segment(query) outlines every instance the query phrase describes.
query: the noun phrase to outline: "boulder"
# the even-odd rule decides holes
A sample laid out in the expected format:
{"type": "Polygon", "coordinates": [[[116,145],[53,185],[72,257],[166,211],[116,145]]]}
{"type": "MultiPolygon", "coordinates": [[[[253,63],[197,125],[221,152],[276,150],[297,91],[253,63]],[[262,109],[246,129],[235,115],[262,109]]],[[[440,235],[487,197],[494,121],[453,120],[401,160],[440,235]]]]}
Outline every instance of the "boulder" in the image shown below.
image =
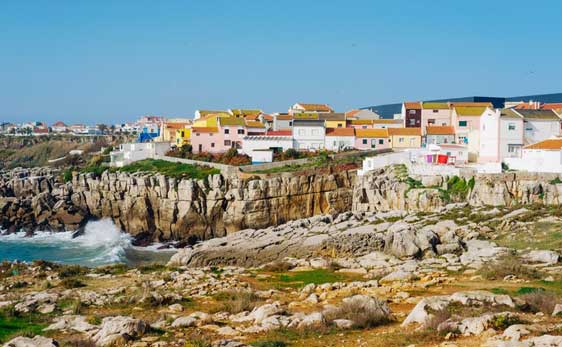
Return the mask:
{"type": "Polygon", "coordinates": [[[58,342],[53,339],[44,337],[39,335],[32,338],[24,337],[20,336],[13,339],[9,341],[2,346],[6,347],[57,347],[59,346],[58,342]]]}
{"type": "Polygon", "coordinates": [[[140,337],[149,330],[149,325],[145,322],[141,320],[123,316],[117,316],[113,317],[107,317],[102,320],[101,329],[92,336],[92,340],[101,346],[106,347],[123,344],[121,343],[140,337]]]}
{"type": "Polygon", "coordinates": [[[531,262],[542,263],[550,265],[558,263],[560,256],[557,252],[548,250],[533,250],[524,256],[526,260],[527,260],[531,262]]]}

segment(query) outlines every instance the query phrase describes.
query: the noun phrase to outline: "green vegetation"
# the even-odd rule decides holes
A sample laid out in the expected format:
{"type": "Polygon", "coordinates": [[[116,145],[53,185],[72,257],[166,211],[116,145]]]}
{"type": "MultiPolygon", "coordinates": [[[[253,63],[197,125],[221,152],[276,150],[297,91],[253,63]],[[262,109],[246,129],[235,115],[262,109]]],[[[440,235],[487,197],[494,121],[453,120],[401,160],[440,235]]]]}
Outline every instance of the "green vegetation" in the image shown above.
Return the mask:
{"type": "Polygon", "coordinates": [[[220,170],[212,168],[179,163],[175,163],[162,160],[147,159],[147,160],[138,161],[117,170],[119,171],[132,173],[135,172],[150,172],[159,173],[170,177],[181,178],[186,178],[203,179],[210,175],[221,173],[220,170]]]}
{"type": "Polygon", "coordinates": [[[280,274],[276,276],[276,280],[280,287],[299,287],[304,286],[311,283],[316,284],[330,283],[342,281],[345,281],[346,276],[339,274],[333,272],[325,269],[317,269],[319,270],[298,271],[285,274],[280,274]]]}
{"type": "Polygon", "coordinates": [[[448,202],[451,201],[462,201],[467,197],[470,190],[473,189],[475,182],[474,177],[470,178],[468,181],[464,178],[460,178],[457,176],[452,176],[447,182],[447,189],[439,189],[440,194],[443,200],[448,202]]]}
{"type": "Polygon", "coordinates": [[[0,311],[0,343],[3,343],[16,336],[33,336],[41,334],[43,327],[44,329],[47,325],[39,315],[33,315],[19,316],[14,312],[13,307],[8,307],[0,311]]]}
{"type": "Polygon", "coordinates": [[[552,184],[558,184],[562,183],[562,180],[558,177],[556,177],[556,178],[550,181],[549,183],[552,184]]]}
{"type": "Polygon", "coordinates": [[[528,248],[548,250],[558,250],[562,249],[562,226],[560,223],[550,222],[544,222],[538,221],[528,226],[526,232],[516,233],[509,233],[501,234],[495,241],[501,246],[517,249],[524,249],[528,248]]]}

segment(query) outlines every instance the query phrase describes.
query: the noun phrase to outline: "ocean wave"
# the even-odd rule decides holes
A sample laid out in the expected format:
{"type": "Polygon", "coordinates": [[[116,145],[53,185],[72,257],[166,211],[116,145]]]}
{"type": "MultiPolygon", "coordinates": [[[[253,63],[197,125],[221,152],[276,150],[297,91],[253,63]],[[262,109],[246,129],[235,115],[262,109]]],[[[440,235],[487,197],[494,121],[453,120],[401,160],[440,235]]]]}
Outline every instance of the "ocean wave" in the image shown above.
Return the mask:
{"type": "Polygon", "coordinates": [[[39,259],[92,266],[122,262],[127,262],[126,255],[128,249],[132,247],[132,237],[128,234],[124,233],[109,219],[87,222],[84,232],[77,237],[73,237],[73,232],[48,232],[44,231],[36,232],[33,237],[29,237],[22,233],[16,233],[0,237],[0,258],[6,257],[7,260],[17,260],[28,261],[39,259]]]}

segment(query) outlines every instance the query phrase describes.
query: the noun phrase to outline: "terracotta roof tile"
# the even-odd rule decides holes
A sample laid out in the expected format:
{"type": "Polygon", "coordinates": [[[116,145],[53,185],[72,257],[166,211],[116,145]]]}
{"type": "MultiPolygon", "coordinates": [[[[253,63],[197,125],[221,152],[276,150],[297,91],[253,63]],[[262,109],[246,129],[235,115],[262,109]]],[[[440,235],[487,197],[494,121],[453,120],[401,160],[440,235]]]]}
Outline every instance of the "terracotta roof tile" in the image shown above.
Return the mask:
{"type": "Polygon", "coordinates": [[[327,128],[326,131],[326,136],[354,136],[355,134],[355,129],[351,128],[327,128]]]}
{"type": "Polygon", "coordinates": [[[422,107],[420,102],[404,102],[406,109],[421,109],[422,107]]]}
{"type": "Polygon", "coordinates": [[[547,110],[554,110],[561,109],[562,107],[562,103],[550,103],[548,104],[544,104],[542,107],[542,109],[547,110]]]}
{"type": "Polygon", "coordinates": [[[251,128],[265,128],[265,125],[258,121],[247,121],[246,123],[246,127],[251,128]]]}
{"type": "Polygon", "coordinates": [[[454,135],[455,131],[453,126],[427,126],[426,131],[427,135],[454,135]]]}
{"type": "Polygon", "coordinates": [[[390,135],[395,136],[393,135],[413,136],[421,136],[421,128],[389,128],[387,129],[390,135]]]}
{"type": "Polygon", "coordinates": [[[355,120],[350,120],[350,124],[355,125],[369,125],[373,124],[373,120],[363,119],[359,119],[355,120]]]}
{"type": "Polygon", "coordinates": [[[523,147],[523,149],[532,149],[553,150],[558,150],[562,149],[562,138],[557,138],[553,139],[549,139],[533,144],[523,147]]]}
{"type": "Polygon", "coordinates": [[[389,135],[389,130],[391,129],[355,129],[355,131],[356,137],[363,138],[381,138],[388,137],[389,135]]]}
{"type": "Polygon", "coordinates": [[[214,133],[218,132],[218,128],[214,127],[192,127],[192,132],[197,133],[197,132],[202,133],[214,133]]]}

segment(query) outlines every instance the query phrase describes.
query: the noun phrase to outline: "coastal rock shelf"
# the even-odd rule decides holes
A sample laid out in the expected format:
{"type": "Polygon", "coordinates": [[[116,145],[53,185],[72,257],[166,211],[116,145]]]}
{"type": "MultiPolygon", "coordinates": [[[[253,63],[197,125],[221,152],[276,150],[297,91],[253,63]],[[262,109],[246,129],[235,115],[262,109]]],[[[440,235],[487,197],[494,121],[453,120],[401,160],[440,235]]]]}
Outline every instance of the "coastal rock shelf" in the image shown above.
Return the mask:
{"type": "Polygon", "coordinates": [[[154,241],[182,240],[189,243],[224,236],[232,232],[245,229],[259,229],[283,224],[290,221],[325,214],[334,216],[344,212],[414,211],[429,212],[441,211],[448,203],[466,201],[472,206],[511,206],[517,204],[542,203],[557,206],[561,201],[562,187],[553,175],[538,175],[518,173],[476,176],[471,187],[465,186],[460,195],[454,195],[450,178],[438,176],[409,178],[394,168],[376,170],[358,178],[354,170],[325,173],[285,174],[271,178],[254,178],[246,179],[213,175],[204,180],[176,179],[157,174],[139,173],[104,173],[98,177],[92,174],[76,174],[70,182],[63,183],[60,171],[43,168],[0,171],[0,227],[8,232],[44,230],[80,230],[89,219],[110,218],[123,230],[134,236],[138,245],[147,244],[154,241]]]}

